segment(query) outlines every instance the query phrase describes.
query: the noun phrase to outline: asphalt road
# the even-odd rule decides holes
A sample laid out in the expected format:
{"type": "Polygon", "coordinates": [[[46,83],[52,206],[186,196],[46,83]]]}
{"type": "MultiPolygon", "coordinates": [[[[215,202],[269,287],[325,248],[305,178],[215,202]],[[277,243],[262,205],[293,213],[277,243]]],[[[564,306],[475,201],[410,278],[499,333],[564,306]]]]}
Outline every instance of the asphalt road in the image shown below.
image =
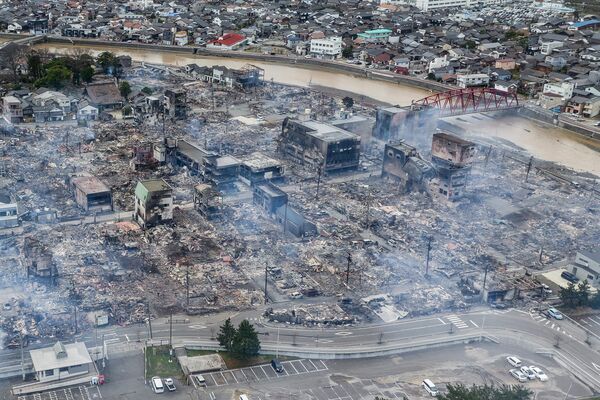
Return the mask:
{"type": "MultiPolygon", "coordinates": [[[[589,337],[581,327],[568,320],[557,321],[540,318],[539,314],[515,310],[504,311],[484,309],[465,313],[447,314],[404,320],[383,324],[334,328],[312,328],[287,326],[279,327],[264,323],[257,318],[257,311],[253,311],[231,315],[224,314],[192,319],[188,322],[173,324],[172,333],[173,344],[192,343],[203,345],[216,345],[215,341],[211,338],[216,335],[219,326],[226,317],[231,317],[235,324],[246,317],[255,324],[260,335],[262,348],[267,351],[319,353],[342,353],[359,355],[363,353],[397,349],[415,344],[427,343],[434,344],[449,337],[457,338],[480,335],[488,336],[503,344],[532,349],[541,354],[552,354],[556,360],[590,386],[600,390],[600,355],[597,351],[600,345],[600,340],[594,336],[589,337]]],[[[77,340],[83,340],[90,346],[105,340],[111,347],[149,339],[149,326],[133,326],[99,329],[97,333],[91,332],[81,335],[77,340]]],[[[152,320],[153,339],[169,340],[170,329],[167,318],[152,320]]],[[[0,369],[14,367],[19,364],[20,352],[3,350],[0,354],[0,369]]],[[[181,322],[184,317],[178,317],[181,322]]]]}

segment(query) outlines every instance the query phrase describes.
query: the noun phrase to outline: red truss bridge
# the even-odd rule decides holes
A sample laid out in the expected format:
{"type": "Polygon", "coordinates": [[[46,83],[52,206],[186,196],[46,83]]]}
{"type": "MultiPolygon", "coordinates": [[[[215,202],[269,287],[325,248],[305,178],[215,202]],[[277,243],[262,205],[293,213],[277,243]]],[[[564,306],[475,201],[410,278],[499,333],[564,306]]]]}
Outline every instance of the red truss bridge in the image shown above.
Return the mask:
{"type": "Polygon", "coordinates": [[[520,107],[516,93],[510,93],[491,88],[467,88],[465,89],[452,90],[445,92],[435,94],[413,102],[414,105],[437,109],[440,117],[454,116],[472,113],[489,112],[510,109],[514,109],[520,107]]]}

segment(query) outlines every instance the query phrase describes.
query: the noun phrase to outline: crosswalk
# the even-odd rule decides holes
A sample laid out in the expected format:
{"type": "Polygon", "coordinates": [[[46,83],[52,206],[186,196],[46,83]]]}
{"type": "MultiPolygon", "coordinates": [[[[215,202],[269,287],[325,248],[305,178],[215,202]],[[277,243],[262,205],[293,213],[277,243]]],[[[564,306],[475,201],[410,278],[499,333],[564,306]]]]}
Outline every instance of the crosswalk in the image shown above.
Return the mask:
{"type": "Polygon", "coordinates": [[[593,330],[600,330],[600,316],[591,316],[581,319],[579,322],[583,325],[588,327],[593,330]]]}
{"type": "Polygon", "coordinates": [[[462,329],[469,328],[469,325],[462,320],[461,318],[456,315],[450,315],[446,317],[451,323],[459,329],[462,329]]]}
{"type": "Polygon", "coordinates": [[[543,325],[549,329],[553,330],[557,332],[562,333],[572,338],[573,336],[569,333],[563,328],[560,325],[556,320],[552,319],[548,319],[546,316],[538,314],[533,314],[535,315],[531,315],[534,320],[539,323],[543,325]]]}

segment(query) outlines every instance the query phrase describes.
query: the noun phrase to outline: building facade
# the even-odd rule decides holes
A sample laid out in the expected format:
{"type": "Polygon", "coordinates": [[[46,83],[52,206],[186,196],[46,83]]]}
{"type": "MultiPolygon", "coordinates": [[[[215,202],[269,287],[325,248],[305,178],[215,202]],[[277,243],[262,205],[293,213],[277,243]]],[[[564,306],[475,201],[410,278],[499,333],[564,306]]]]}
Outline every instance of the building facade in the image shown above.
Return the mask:
{"type": "Polygon", "coordinates": [[[319,56],[330,58],[335,58],[342,54],[342,41],[341,37],[329,37],[331,38],[317,39],[312,39],[310,43],[310,53],[314,55],[319,56]]]}
{"type": "Polygon", "coordinates": [[[134,219],[143,229],[148,228],[173,219],[173,189],[162,179],[157,180],[148,180],[138,182],[135,191],[135,200],[134,219]]]}
{"type": "Polygon", "coordinates": [[[360,136],[328,124],[316,121],[302,121],[286,118],[283,123],[281,135],[278,139],[280,152],[301,163],[319,169],[324,173],[358,169],[360,157],[360,136]]]}

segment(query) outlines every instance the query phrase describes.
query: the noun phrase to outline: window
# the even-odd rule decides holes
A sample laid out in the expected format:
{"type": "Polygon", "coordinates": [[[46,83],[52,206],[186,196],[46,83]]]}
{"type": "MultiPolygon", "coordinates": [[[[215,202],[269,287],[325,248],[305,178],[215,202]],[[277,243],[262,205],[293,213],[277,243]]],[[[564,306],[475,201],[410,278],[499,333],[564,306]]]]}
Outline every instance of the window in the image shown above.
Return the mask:
{"type": "Polygon", "coordinates": [[[46,370],[45,373],[46,378],[48,376],[53,376],[54,374],[54,370],[46,370]]]}
{"type": "Polygon", "coordinates": [[[63,367],[59,369],[59,372],[67,372],[69,371],[69,367],[63,367]]]}

